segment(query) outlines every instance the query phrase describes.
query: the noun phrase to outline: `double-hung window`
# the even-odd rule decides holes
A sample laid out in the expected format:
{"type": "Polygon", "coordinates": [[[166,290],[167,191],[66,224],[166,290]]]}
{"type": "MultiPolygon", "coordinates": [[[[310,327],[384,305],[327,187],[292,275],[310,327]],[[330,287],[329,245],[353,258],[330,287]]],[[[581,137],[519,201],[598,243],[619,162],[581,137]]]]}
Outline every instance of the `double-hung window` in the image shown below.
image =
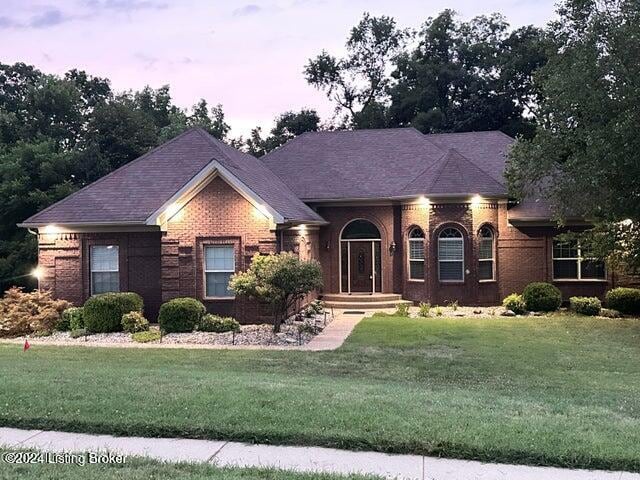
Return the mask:
{"type": "Polygon", "coordinates": [[[592,257],[575,241],[563,242],[554,238],[553,245],[553,276],[554,280],[602,280],[606,279],[605,265],[603,261],[592,257]]]}
{"type": "Polygon", "coordinates": [[[424,240],[424,233],[421,229],[416,227],[409,232],[408,242],[409,246],[409,280],[424,280],[425,269],[424,268],[425,259],[424,240]]]}
{"type": "Polygon", "coordinates": [[[97,294],[109,292],[117,292],[120,290],[119,277],[119,250],[118,246],[112,245],[94,245],[90,247],[91,291],[92,294],[97,294]]]}
{"type": "Polygon", "coordinates": [[[479,249],[478,260],[479,262],[478,273],[480,281],[490,281],[495,279],[494,256],[495,252],[494,235],[492,229],[488,227],[483,227],[479,233],[479,249]]]}
{"type": "Polygon", "coordinates": [[[235,254],[233,245],[213,245],[211,246],[205,246],[204,250],[205,264],[205,296],[209,298],[227,298],[234,297],[234,293],[229,288],[229,281],[232,274],[235,273],[235,254]]]}
{"type": "Polygon", "coordinates": [[[442,282],[460,282],[464,281],[464,242],[462,234],[457,228],[445,228],[440,234],[438,238],[438,252],[439,280],[442,282]]]}

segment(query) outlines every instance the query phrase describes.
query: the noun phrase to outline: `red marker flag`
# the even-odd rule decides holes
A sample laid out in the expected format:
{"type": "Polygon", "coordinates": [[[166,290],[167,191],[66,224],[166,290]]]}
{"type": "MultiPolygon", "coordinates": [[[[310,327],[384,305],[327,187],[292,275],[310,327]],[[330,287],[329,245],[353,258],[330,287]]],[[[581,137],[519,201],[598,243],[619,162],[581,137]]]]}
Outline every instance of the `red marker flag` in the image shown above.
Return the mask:
{"type": "Polygon", "coordinates": [[[29,349],[30,347],[30,343],[29,345],[28,339],[25,339],[24,348],[23,346],[23,351],[25,351],[29,349]]]}

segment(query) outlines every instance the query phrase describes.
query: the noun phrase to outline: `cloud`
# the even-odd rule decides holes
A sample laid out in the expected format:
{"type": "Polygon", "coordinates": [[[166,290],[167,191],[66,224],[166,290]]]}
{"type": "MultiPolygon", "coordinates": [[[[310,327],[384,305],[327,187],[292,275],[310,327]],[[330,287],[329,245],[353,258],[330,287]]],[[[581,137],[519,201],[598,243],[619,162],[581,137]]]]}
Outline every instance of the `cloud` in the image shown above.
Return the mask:
{"type": "Polygon", "coordinates": [[[0,16],[0,29],[13,28],[15,28],[19,26],[14,20],[8,17],[4,16],[0,16]]]}
{"type": "Polygon", "coordinates": [[[86,0],[85,5],[91,8],[118,11],[156,10],[166,9],[168,7],[167,3],[150,0],[86,0]]]}
{"type": "Polygon", "coordinates": [[[28,26],[34,28],[45,28],[57,25],[68,21],[73,17],[66,16],[58,9],[53,8],[49,8],[49,9],[40,14],[33,16],[29,21],[28,26]]]}
{"type": "Polygon", "coordinates": [[[47,7],[44,11],[30,17],[25,23],[6,16],[0,16],[0,29],[40,29],[52,27],[69,21],[75,18],[62,12],[61,10],[53,7],[47,7]]]}
{"type": "Polygon", "coordinates": [[[140,52],[136,52],[133,56],[137,60],[143,64],[145,69],[148,70],[153,69],[159,61],[159,58],[155,56],[140,52]]]}
{"type": "Polygon", "coordinates": [[[243,16],[247,16],[256,14],[262,11],[262,7],[254,4],[248,4],[244,6],[234,10],[233,12],[233,16],[239,17],[243,16]]]}

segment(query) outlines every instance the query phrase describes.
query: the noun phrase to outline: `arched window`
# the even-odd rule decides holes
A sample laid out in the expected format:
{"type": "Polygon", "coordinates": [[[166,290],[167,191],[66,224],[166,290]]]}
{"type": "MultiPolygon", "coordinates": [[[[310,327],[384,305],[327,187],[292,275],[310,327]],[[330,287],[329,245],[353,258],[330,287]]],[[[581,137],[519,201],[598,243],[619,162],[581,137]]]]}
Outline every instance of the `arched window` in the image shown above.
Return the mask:
{"type": "Polygon", "coordinates": [[[424,251],[424,233],[422,229],[416,227],[411,229],[408,236],[409,268],[409,280],[424,280],[424,258],[425,260],[424,251]]]}
{"type": "Polygon", "coordinates": [[[486,226],[481,228],[479,235],[479,251],[478,258],[479,264],[478,273],[480,281],[487,281],[494,280],[495,278],[494,258],[495,252],[494,234],[492,229],[486,226]]]}
{"type": "Polygon", "coordinates": [[[354,220],[345,227],[340,238],[344,240],[365,239],[380,239],[380,233],[377,227],[372,223],[366,220],[358,219],[359,220],[354,220]]]}
{"type": "Polygon", "coordinates": [[[440,234],[438,240],[438,250],[439,280],[442,282],[459,282],[464,281],[464,242],[462,233],[457,228],[445,228],[440,234]]]}

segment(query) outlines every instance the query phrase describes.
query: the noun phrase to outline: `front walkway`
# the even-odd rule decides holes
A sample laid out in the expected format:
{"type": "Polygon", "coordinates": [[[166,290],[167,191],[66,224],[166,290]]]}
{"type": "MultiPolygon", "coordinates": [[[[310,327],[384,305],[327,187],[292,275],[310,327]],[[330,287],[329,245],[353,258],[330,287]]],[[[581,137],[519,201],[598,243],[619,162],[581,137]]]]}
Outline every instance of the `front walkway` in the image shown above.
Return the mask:
{"type": "Polygon", "coordinates": [[[326,448],[259,445],[230,442],[186,439],[160,438],[119,437],[47,431],[0,428],[0,446],[11,449],[35,449],[53,452],[107,451],[128,456],[144,456],[168,462],[208,462],[223,467],[268,467],[305,472],[321,472],[345,474],[358,473],[377,475],[390,479],[423,480],[596,480],[640,480],[640,474],[635,473],[577,470],[555,468],[497,464],[486,464],[480,462],[434,458],[415,455],[392,455],[374,452],[356,452],[326,448]]]}

